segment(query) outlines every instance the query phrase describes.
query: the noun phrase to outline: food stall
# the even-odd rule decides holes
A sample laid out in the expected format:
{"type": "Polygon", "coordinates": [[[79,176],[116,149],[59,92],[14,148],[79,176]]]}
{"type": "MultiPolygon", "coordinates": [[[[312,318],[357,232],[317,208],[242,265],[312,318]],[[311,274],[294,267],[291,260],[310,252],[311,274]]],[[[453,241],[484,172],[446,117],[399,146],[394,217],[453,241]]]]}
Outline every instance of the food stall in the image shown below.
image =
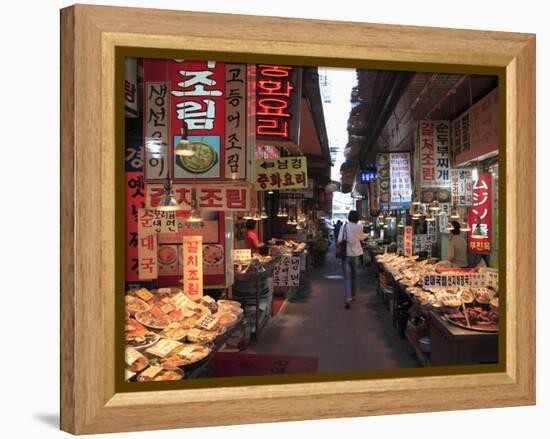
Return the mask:
{"type": "Polygon", "coordinates": [[[383,273],[385,282],[378,288],[382,290],[393,289],[393,295],[390,308],[394,324],[409,343],[422,365],[439,365],[493,363],[498,361],[499,308],[498,303],[498,271],[490,268],[456,269],[446,269],[437,267],[434,259],[419,261],[417,256],[408,257],[387,253],[376,257],[379,273],[383,273]],[[406,312],[400,313],[399,305],[406,304],[406,312]]]}

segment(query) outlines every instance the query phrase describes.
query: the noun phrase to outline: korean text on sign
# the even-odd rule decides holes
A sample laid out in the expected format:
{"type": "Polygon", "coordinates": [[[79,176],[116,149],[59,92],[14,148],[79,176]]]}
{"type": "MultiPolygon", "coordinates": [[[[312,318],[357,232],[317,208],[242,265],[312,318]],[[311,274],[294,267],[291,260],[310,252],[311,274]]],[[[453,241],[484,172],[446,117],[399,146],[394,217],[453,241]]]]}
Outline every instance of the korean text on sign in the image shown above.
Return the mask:
{"type": "Polygon", "coordinates": [[[194,300],[201,298],[203,294],[203,257],[202,236],[183,236],[183,265],[184,269],[183,278],[183,289],[186,296],[194,300]]]}
{"type": "Polygon", "coordinates": [[[491,253],[492,249],[492,217],[491,210],[492,206],[491,201],[491,181],[492,177],[491,173],[478,173],[478,179],[474,181],[473,190],[473,205],[469,210],[469,223],[471,230],[469,237],[468,250],[472,253],[491,253]]]}
{"type": "Polygon", "coordinates": [[[158,276],[157,249],[157,236],[154,232],[153,227],[155,216],[153,211],[148,209],[138,209],[138,271],[140,280],[145,280],[156,279],[158,276]]]}
{"type": "Polygon", "coordinates": [[[307,171],[307,160],[305,156],[298,156],[294,157],[287,157],[275,159],[264,160],[256,159],[256,180],[255,185],[258,190],[282,190],[296,188],[306,188],[308,184],[307,171]]]}
{"type": "MultiPolygon", "coordinates": [[[[180,205],[183,210],[191,210],[192,199],[196,199],[198,203],[198,208],[203,211],[242,211],[250,209],[251,201],[251,186],[246,184],[228,186],[226,185],[213,183],[209,184],[190,184],[176,183],[172,186],[175,199],[180,205]]],[[[156,207],[162,198],[164,191],[162,184],[147,184],[146,191],[146,203],[148,207],[156,207]]]]}

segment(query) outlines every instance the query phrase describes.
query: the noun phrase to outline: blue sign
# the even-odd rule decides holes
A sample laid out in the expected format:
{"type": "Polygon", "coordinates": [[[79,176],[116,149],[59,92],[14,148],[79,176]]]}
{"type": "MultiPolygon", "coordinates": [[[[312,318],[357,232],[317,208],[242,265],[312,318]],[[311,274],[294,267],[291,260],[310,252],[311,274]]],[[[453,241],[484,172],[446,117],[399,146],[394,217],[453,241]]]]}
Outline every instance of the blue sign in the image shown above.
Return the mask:
{"type": "Polygon", "coordinates": [[[360,175],[360,180],[362,184],[364,184],[369,182],[372,180],[377,177],[377,173],[373,171],[362,171],[360,175]]]}

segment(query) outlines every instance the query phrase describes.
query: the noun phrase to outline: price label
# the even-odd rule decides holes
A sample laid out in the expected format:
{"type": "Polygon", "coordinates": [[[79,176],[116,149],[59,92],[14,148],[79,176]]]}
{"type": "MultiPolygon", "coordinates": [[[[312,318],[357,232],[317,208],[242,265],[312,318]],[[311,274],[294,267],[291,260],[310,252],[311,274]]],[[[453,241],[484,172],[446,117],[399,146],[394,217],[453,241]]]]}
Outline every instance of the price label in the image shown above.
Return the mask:
{"type": "Polygon", "coordinates": [[[153,298],[153,295],[145,288],[140,288],[136,293],[137,296],[141,299],[147,302],[153,298]]]}
{"type": "Polygon", "coordinates": [[[178,355],[181,357],[186,357],[192,354],[192,353],[195,349],[195,346],[187,346],[185,347],[179,351],[178,355]]]}
{"type": "Polygon", "coordinates": [[[161,339],[157,344],[150,348],[145,351],[160,358],[164,357],[176,348],[183,344],[177,341],[165,339],[161,339]]]}
{"type": "Polygon", "coordinates": [[[125,360],[127,365],[130,366],[140,357],[142,356],[138,351],[133,348],[126,348],[125,356],[125,360]]]}
{"type": "Polygon", "coordinates": [[[217,319],[214,317],[210,315],[203,315],[197,322],[195,326],[206,330],[211,330],[217,323],[217,319]]]}
{"type": "Polygon", "coordinates": [[[145,371],[141,373],[141,376],[149,378],[153,378],[157,375],[162,371],[162,367],[156,366],[150,366],[150,367],[145,370],[145,371]]]}
{"type": "Polygon", "coordinates": [[[215,303],[215,301],[212,297],[208,296],[203,296],[202,298],[203,302],[206,302],[207,304],[211,304],[215,303]]]}
{"type": "Polygon", "coordinates": [[[185,308],[190,304],[191,301],[182,291],[175,296],[171,299],[171,303],[179,310],[185,308]]]}

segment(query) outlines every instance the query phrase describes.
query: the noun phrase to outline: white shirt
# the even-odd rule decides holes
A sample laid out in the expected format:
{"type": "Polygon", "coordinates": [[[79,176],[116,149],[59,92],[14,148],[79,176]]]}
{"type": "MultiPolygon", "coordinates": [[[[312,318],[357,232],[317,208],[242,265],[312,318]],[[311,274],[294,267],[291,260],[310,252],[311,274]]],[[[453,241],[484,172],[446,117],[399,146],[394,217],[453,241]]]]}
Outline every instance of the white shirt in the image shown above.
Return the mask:
{"type": "Polygon", "coordinates": [[[465,240],[462,236],[458,235],[451,235],[449,240],[448,247],[448,255],[447,259],[456,267],[468,267],[467,256],[467,244],[465,240]]]}
{"type": "Polygon", "coordinates": [[[338,235],[337,242],[342,242],[345,232],[345,237],[347,242],[347,246],[346,251],[347,256],[359,256],[363,255],[363,251],[362,246],[360,241],[366,239],[368,236],[368,234],[364,233],[362,224],[351,223],[347,223],[341,227],[338,235]]]}

